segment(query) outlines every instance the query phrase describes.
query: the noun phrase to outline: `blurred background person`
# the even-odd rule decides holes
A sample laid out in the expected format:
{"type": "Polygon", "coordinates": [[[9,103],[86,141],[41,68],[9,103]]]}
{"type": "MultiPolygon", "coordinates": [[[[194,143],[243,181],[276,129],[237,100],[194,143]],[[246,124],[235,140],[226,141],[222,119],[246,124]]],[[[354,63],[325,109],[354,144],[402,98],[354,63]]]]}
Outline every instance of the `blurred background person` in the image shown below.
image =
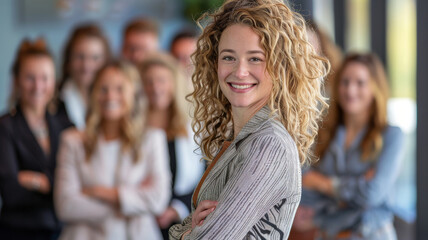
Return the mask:
{"type": "Polygon", "coordinates": [[[101,29],[97,26],[92,24],[82,25],[75,28],[72,33],[65,46],[63,57],[62,69],[63,73],[60,82],[60,94],[65,106],[65,112],[78,129],[83,129],[85,126],[85,118],[88,106],[89,90],[95,74],[111,57],[111,53],[108,41],[101,29]]]}
{"type": "MultiPolygon", "coordinates": [[[[307,20],[307,29],[308,39],[311,44],[315,49],[318,54],[328,59],[330,63],[330,71],[327,76],[324,80],[324,88],[326,92],[326,96],[330,96],[331,92],[332,84],[335,78],[337,72],[341,66],[341,63],[343,59],[343,55],[341,50],[334,42],[318,25],[315,21],[311,20],[307,20]]],[[[310,240],[314,239],[316,232],[315,227],[306,220],[309,217],[313,216],[313,209],[309,207],[299,206],[299,207],[296,213],[294,222],[298,227],[293,226],[291,230],[289,238],[295,240],[310,240]]]]}
{"type": "Polygon", "coordinates": [[[330,71],[324,83],[327,94],[329,97],[331,94],[331,85],[335,78],[335,76],[339,69],[341,65],[343,59],[343,55],[342,51],[327,34],[327,33],[322,30],[315,21],[311,20],[307,20],[308,27],[307,28],[308,39],[315,49],[317,53],[324,57],[328,59],[330,63],[330,71]]]}
{"type": "Polygon", "coordinates": [[[92,240],[149,239],[162,239],[161,233],[157,225],[155,217],[164,211],[170,197],[170,175],[168,167],[167,150],[165,135],[162,131],[144,127],[142,113],[140,79],[137,69],[130,64],[122,62],[112,62],[103,67],[97,74],[90,93],[90,109],[85,130],[81,132],[73,130],[64,133],[58,157],[58,166],[56,174],[57,182],[55,189],[55,204],[59,218],[66,223],[60,239],[92,240]]]}
{"type": "Polygon", "coordinates": [[[165,54],[157,54],[147,58],[140,66],[140,70],[145,93],[148,99],[149,108],[147,118],[149,127],[161,129],[166,133],[169,153],[169,164],[172,175],[172,196],[170,200],[169,206],[157,219],[163,235],[164,239],[168,239],[168,230],[170,226],[181,221],[190,213],[192,193],[203,173],[204,169],[204,162],[201,161],[201,155],[196,153],[197,146],[193,138],[194,136],[190,126],[189,113],[185,111],[187,105],[184,92],[185,80],[179,68],[178,63],[173,57],[165,54]]]}
{"type": "Polygon", "coordinates": [[[143,61],[147,56],[159,50],[159,27],[157,23],[153,20],[149,19],[141,19],[137,18],[128,23],[123,33],[122,48],[122,57],[127,60],[137,65],[143,61]]]}
{"type": "Polygon", "coordinates": [[[176,34],[171,43],[170,49],[170,53],[175,57],[180,65],[180,67],[184,70],[185,76],[189,86],[189,89],[193,89],[192,85],[191,78],[194,71],[194,66],[192,62],[191,55],[195,52],[197,43],[198,34],[196,30],[189,29],[185,29],[176,34]]]}
{"type": "Polygon", "coordinates": [[[60,133],[68,126],[62,125],[58,119],[54,117],[55,109],[53,98],[55,93],[55,72],[54,61],[44,41],[40,39],[33,42],[26,40],[22,42],[16,55],[12,69],[13,81],[13,90],[10,99],[10,112],[0,118],[0,193],[2,197],[3,204],[0,215],[0,239],[12,239],[17,240],[24,239],[49,240],[58,238],[60,230],[60,224],[55,214],[52,195],[52,188],[54,184],[54,170],[56,166],[56,156],[60,133]]]}
{"type": "Polygon", "coordinates": [[[342,66],[337,74],[337,79],[333,85],[329,111],[323,127],[320,131],[316,151],[321,160],[309,171],[303,177],[304,190],[301,204],[315,208],[313,222],[320,230],[319,239],[338,239],[395,240],[396,236],[393,224],[393,210],[390,205],[395,181],[398,175],[400,166],[400,155],[403,145],[403,132],[397,127],[390,126],[387,122],[387,112],[388,86],[383,66],[379,59],[373,54],[351,54],[346,57],[342,66]]]}

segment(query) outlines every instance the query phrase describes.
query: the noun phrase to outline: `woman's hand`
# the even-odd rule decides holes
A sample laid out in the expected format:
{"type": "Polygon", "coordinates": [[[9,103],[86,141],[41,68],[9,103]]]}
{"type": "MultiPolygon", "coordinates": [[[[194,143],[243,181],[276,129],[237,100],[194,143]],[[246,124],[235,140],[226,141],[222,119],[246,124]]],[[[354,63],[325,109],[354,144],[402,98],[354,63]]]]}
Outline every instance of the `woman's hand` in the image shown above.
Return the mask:
{"type": "Polygon", "coordinates": [[[204,219],[211,213],[215,210],[216,207],[218,202],[217,201],[203,200],[205,201],[201,201],[198,205],[192,216],[192,229],[203,224],[204,219]]]}
{"type": "Polygon", "coordinates": [[[218,202],[217,201],[203,200],[198,205],[192,216],[192,229],[187,231],[182,235],[181,239],[184,239],[185,236],[191,233],[191,232],[196,226],[200,226],[202,225],[204,220],[208,215],[214,211],[216,207],[218,202]]]}
{"type": "Polygon", "coordinates": [[[328,195],[333,195],[334,193],[333,185],[331,180],[329,177],[315,171],[310,171],[306,173],[305,173],[303,177],[302,178],[302,183],[304,187],[310,190],[314,190],[328,195]]]}
{"type": "Polygon", "coordinates": [[[141,187],[151,187],[153,184],[153,177],[151,176],[147,176],[140,184],[141,187]]]}
{"type": "Polygon", "coordinates": [[[33,171],[23,170],[25,171],[19,171],[18,176],[18,181],[21,186],[29,190],[36,191],[38,191],[45,194],[49,192],[51,188],[49,181],[46,175],[42,173],[33,171]]]}
{"type": "Polygon", "coordinates": [[[104,201],[110,203],[114,205],[118,205],[119,203],[118,191],[117,188],[112,188],[101,186],[94,186],[90,187],[86,187],[82,189],[82,193],[88,196],[104,201]]]}
{"type": "Polygon", "coordinates": [[[365,172],[364,176],[366,181],[369,181],[373,179],[374,177],[376,172],[374,168],[371,168],[365,172]]]}
{"type": "Polygon", "coordinates": [[[179,216],[177,212],[173,207],[169,206],[161,215],[157,217],[157,221],[159,225],[162,229],[165,229],[171,225],[172,223],[180,220],[179,216]]]}

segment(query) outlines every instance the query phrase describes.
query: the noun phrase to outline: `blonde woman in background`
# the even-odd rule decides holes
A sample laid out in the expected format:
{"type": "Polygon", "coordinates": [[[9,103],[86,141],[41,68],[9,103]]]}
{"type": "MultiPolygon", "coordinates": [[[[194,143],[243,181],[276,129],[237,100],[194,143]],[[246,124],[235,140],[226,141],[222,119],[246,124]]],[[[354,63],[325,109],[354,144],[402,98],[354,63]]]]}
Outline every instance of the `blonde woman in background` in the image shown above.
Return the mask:
{"type": "Polygon", "coordinates": [[[330,109],[323,127],[320,131],[319,138],[316,148],[316,153],[320,158],[320,162],[303,176],[303,185],[305,190],[302,199],[302,204],[315,210],[313,221],[320,230],[319,239],[378,240],[393,240],[397,239],[393,224],[393,211],[391,198],[400,167],[401,154],[403,147],[403,132],[397,127],[392,126],[387,123],[387,111],[388,85],[383,65],[377,56],[371,52],[366,54],[351,54],[347,56],[337,74],[337,78],[333,85],[330,109]]]}
{"type": "Polygon", "coordinates": [[[173,177],[172,182],[172,196],[169,207],[162,214],[158,216],[158,222],[163,234],[164,239],[168,239],[168,230],[171,225],[179,222],[189,215],[191,204],[191,197],[194,190],[203,173],[205,165],[201,160],[202,156],[195,153],[197,146],[193,139],[194,135],[190,127],[188,108],[188,104],[185,99],[185,92],[186,80],[181,72],[177,61],[170,56],[165,54],[158,54],[148,57],[140,66],[140,71],[143,82],[145,94],[148,101],[148,126],[161,129],[166,132],[168,144],[170,168],[173,177]]]}
{"type": "Polygon", "coordinates": [[[303,18],[289,9],[281,0],[228,0],[215,13],[202,17],[205,27],[199,39],[194,57],[195,71],[193,77],[194,91],[192,95],[195,105],[193,125],[202,153],[211,162],[195,191],[192,200],[192,213],[180,224],[174,225],[170,230],[170,239],[287,239],[301,195],[301,164],[309,162],[311,157],[310,148],[316,136],[321,108],[325,106],[321,91],[322,78],[327,74],[327,61],[318,55],[308,41],[303,18]]]}
{"type": "Polygon", "coordinates": [[[170,195],[170,176],[167,161],[167,151],[165,135],[162,131],[144,127],[142,114],[140,79],[137,70],[129,64],[122,62],[111,62],[102,68],[98,73],[91,89],[89,114],[85,131],[81,132],[74,130],[66,132],[63,137],[58,157],[59,161],[56,173],[55,203],[59,218],[66,224],[60,239],[72,239],[79,240],[162,239],[155,217],[163,212],[167,206],[170,195]]]}

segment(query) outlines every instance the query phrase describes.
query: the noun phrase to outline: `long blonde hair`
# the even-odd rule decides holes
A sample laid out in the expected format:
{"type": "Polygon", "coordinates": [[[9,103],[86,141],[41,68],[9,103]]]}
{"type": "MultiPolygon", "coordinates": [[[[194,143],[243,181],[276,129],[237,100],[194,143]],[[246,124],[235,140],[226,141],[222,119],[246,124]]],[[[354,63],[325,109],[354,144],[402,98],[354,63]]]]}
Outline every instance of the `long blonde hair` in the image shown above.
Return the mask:
{"type": "Polygon", "coordinates": [[[198,21],[198,25],[207,24],[202,34],[198,40],[197,49],[193,56],[194,57],[195,71],[192,77],[194,91],[191,95],[194,101],[194,119],[192,125],[195,135],[195,139],[208,159],[212,159],[214,154],[218,151],[221,145],[229,136],[233,124],[231,112],[231,105],[221,91],[219,86],[217,73],[218,45],[222,32],[229,26],[235,24],[243,24],[251,27],[255,33],[259,35],[261,40],[261,45],[266,54],[266,70],[274,83],[268,104],[272,112],[277,114],[278,118],[292,136],[297,146],[301,163],[311,160],[310,148],[318,131],[318,124],[322,111],[327,104],[321,93],[322,82],[328,71],[329,65],[326,59],[318,55],[308,41],[306,31],[304,19],[298,14],[292,11],[280,0],[228,0],[213,14],[206,13],[198,21]]]}
{"type": "Polygon", "coordinates": [[[100,111],[100,107],[97,100],[97,93],[98,87],[101,77],[106,70],[112,68],[116,69],[125,75],[128,82],[131,85],[133,94],[130,110],[122,120],[120,128],[122,147],[121,152],[130,150],[133,156],[134,162],[137,162],[141,155],[140,149],[141,143],[141,137],[143,134],[143,128],[145,120],[142,114],[144,107],[141,94],[141,83],[138,71],[134,66],[129,63],[122,61],[112,61],[103,66],[98,72],[90,89],[90,101],[86,121],[86,125],[84,137],[84,144],[86,156],[86,160],[89,160],[96,148],[98,141],[102,119],[100,111]]]}
{"type": "Polygon", "coordinates": [[[377,155],[379,154],[383,146],[383,139],[382,134],[384,129],[387,125],[387,102],[389,94],[387,79],[383,65],[377,56],[373,53],[369,53],[365,54],[351,54],[347,56],[338,72],[335,80],[333,84],[332,94],[331,98],[329,111],[326,117],[326,119],[319,133],[319,139],[316,148],[316,154],[321,158],[323,157],[332,140],[334,139],[338,125],[344,124],[344,113],[339,104],[338,99],[340,81],[343,73],[347,66],[352,63],[358,63],[364,65],[368,70],[370,74],[370,85],[372,89],[374,97],[370,112],[370,117],[367,126],[367,131],[360,145],[362,153],[361,157],[363,161],[375,160],[377,155]]]}
{"type": "Polygon", "coordinates": [[[186,83],[183,74],[179,68],[178,62],[171,56],[164,54],[158,53],[150,56],[142,62],[139,66],[140,73],[142,78],[144,78],[145,74],[151,67],[156,66],[160,66],[165,68],[169,70],[173,77],[174,92],[173,93],[173,99],[169,108],[170,114],[169,124],[166,130],[167,138],[171,140],[178,136],[187,136],[187,124],[189,121],[189,117],[187,105],[185,101],[185,89],[186,83]]]}

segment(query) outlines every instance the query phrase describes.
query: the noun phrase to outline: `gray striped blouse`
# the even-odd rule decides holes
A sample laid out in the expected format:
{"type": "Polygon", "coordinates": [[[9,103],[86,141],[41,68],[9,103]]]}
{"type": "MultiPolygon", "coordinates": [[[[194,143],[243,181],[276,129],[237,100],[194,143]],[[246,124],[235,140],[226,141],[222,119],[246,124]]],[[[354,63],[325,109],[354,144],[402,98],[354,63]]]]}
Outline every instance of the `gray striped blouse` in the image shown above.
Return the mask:
{"type": "MultiPolygon", "coordinates": [[[[272,116],[270,116],[270,110],[266,105],[247,123],[210,171],[202,185],[197,198],[197,203],[206,200],[213,200],[218,201],[217,207],[204,221],[202,225],[194,228],[184,239],[266,239],[287,239],[301,196],[301,168],[296,144],[283,125],[272,116]]],[[[191,214],[180,224],[175,225],[170,228],[169,233],[172,240],[181,239],[182,235],[191,228],[191,214]]],[[[192,214],[196,206],[192,203],[192,214]]]]}

